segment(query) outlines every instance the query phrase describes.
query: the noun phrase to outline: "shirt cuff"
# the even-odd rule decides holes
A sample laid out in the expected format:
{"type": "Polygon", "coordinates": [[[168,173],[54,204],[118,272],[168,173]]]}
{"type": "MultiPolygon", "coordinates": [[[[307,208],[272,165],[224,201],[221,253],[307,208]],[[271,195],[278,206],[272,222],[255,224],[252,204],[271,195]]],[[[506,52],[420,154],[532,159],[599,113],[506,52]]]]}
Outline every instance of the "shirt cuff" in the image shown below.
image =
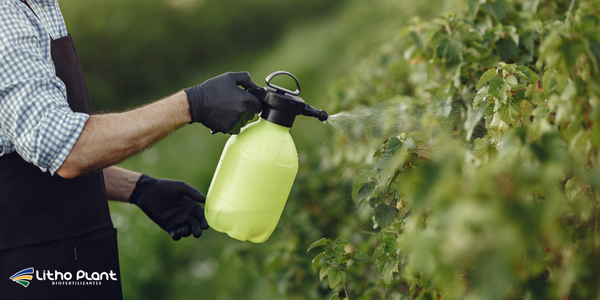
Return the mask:
{"type": "Polygon", "coordinates": [[[51,162],[50,166],[47,168],[50,174],[54,175],[56,171],[60,168],[76,142],[81,134],[86,123],[89,118],[89,115],[82,113],[73,113],[68,121],[71,130],[61,147],[60,146],[57,154],[51,162]]]}

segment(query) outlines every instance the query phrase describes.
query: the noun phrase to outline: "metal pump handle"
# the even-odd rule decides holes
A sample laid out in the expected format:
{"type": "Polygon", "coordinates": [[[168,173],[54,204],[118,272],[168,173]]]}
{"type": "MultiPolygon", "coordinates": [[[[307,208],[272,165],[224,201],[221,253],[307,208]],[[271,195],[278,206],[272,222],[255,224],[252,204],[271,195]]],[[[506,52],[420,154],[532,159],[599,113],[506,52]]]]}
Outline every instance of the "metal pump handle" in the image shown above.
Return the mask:
{"type": "Polygon", "coordinates": [[[267,76],[265,80],[267,85],[272,88],[276,89],[276,90],[285,92],[295,96],[297,96],[301,93],[300,85],[296,77],[292,74],[288,72],[284,71],[276,71],[267,76]],[[288,75],[293,78],[296,84],[296,90],[293,92],[279,86],[270,83],[270,82],[274,77],[279,75],[288,75]]]}

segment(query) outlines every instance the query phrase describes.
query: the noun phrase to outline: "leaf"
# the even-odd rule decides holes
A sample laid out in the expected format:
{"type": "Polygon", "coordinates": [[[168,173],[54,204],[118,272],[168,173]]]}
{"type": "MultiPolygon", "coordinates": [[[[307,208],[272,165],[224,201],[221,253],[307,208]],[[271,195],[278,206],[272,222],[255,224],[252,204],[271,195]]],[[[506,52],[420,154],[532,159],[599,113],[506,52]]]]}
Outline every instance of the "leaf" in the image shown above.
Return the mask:
{"type": "Polygon", "coordinates": [[[336,246],[337,247],[341,246],[343,247],[348,244],[349,244],[349,240],[348,242],[347,240],[343,238],[339,238],[335,240],[334,243],[336,246]]]}
{"type": "Polygon", "coordinates": [[[474,140],[474,145],[473,154],[477,156],[480,156],[486,153],[488,148],[490,144],[489,142],[489,138],[478,138],[474,140]]]}
{"type": "Polygon", "coordinates": [[[497,0],[492,3],[495,13],[497,17],[498,21],[502,21],[510,11],[510,10],[505,1],[503,0],[497,0]]]}
{"type": "Polygon", "coordinates": [[[395,153],[402,147],[403,143],[398,137],[393,137],[389,139],[386,149],[386,152],[389,152],[393,154],[395,153]]]}
{"type": "Polygon", "coordinates": [[[484,10],[489,12],[498,22],[502,22],[502,21],[510,11],[504,1],[500,0],[492,3],[491,5],[487,3],[484,3],[483,6],[484,10]]]}
{"type": "Polygon", "coordinates": [[[554,71],[552,70],[546,70],[548,71],[544,72],[542,79],[542,82],[543,92],[546,97],[548,97],[550,92],[551,87],[550,82],[554,74],[554,71]]]}
{"type": "Polygon", "coordinates": [[[438,56],[442,59],[446,59],[446,63],[453,64],[460,63],[463,57],[462,54],[462,43],[454,39],[444,38],[437,44],[437,52],[438,56]]]}
{"type": "Polygon", "coordinates": [[[322,267],[319,272],[319,277],[321,281],[322,281],[325,276],[327,276],[329,271],[332,267],[332,265],[327,265],[323,267],[322,267]]]}
{"type": "Polygon", "coordinates": [[[533,61],[534,51],[535,51],[534,46],[534,35],[532,32],[528,31],[521,35],[520,38],[520,47],[518,48],[524,49],[521,53],[520,57],[519,64],[524,64],[533,61]]]}
{"type": "Polygon", "coordinates": [[[600,44],[596,39],[590,38],[589,41],[590,50],[594,57],[596,62],[596,70],[599,71],[600,69],[600,44]]]}
{"type": "Polygon", "coordinates": [[[354,262],[359,263],[370,262],[371,260],[371,258],[367,255],[361,252],[362,251],[354,250],[349,256],[349,258],[353,260],[354,262]]]}
{"type": "Polygon", "coordinates": [[[526,77],[530,83],[537,83],[540,79],[539,75],[538,75],[533,71],[529,68],[525,66],[518,66],[516,69],[518,72],[526,77]]]}
{"type": "Polygon", "coordinates": [[[399,263],[394,251],[391,255],[384,252],[383,247],[379,246],[376,250],[374,254],[373,258],[381,275],[386,287],[390,285],[394,277],[393,274],[398,272],[398,267],[399,263]]]}
{"type": "Polygon", "coordinates": [[[343,298],[343,299],[339,297],[339,293],[336,293],[332,295],[329,299],[330,300],[349,300],[349,298],[343,298]]]}
{"type": "Polygon", "coordinates": [[[488,94],[490,94],[494,96],[499,100],[503,102],[506,102],[507,97],[506,92],[506,85],[502,77],[501,76],[497,76],[490,79],[490,83],[488,91],[488,94]]]}
{"type": "Polygon", "coordinates": [[[506,124],[510,125],[514,125],[517,121],[520,114],[520,107],[521,109],[520,103],[518,103],[514,101],[508,101],[510,102],[506,103],[497,102],[497,112],[499,113],[500,117],[506,124]]]}
{"type": "Polygon", "coordinates": [[[309,247],[307,251],[307,252],[315,248],[332,244],[332,241],[326,238],[322,238],[312,243],[309,247]]]}
{"type": "Polygon", "coordinates": [[[393,159],[393,154],[388,152],[384,152],[386,153],[383,153],[379,160],[375,163],[374,168],[378,171],[376,172],[380,173],[380,171],[386,168],[390,164],[393,159]]]}
{"type": "Polygon", "coordinates": [[[517,46],[512,38],[504,37],[506,38],[499,39],[496,43],[496,49],[500,57],[501,61],[508,62],[516,62],[519,58],[519,54],[517,46]]]}
{"type": "Polygon", "coordinates": [[[521,110],[520,117],[523,121],[527,120],[528,122],[532,115],[535,108],[534,107],[531,103],[525,100],[522,100],[520,103],[521,110]]]}
{"type": "Polygon", "coordinates": [[[471,18],[475,18],[479,9],[480,3],[480,1],[478,0],[469,0],[468,4],[469,8],[469,11],[471,15],[471,18]]]}
{"type": "Polygon", "coordinates": [[[509,75],[505,80],[506,85],[509,91],[510,90],[514,88],[514,87],[518,86],[518,82],[517,78],[513,75],[509,75]]]}
{"type": "Polygon", "coordinates": [[[473,102],[473,106],[474,108],[478,106],[484,101],[486,100],[488,93],[488,91],[489,87],[482,87],[477,93],[475,97],[473,102]]]}
{"type": "Polygon", "coordinates": [[[380,228],[384,228],[389,226],[395,222],[400,211],[395,207],[389,205],[385,203],[380,203],[375,209],[375,219],[380,228]]]}
{"type": "Polygon", "coordinates": [[[356,197],[356,205],[359,206],[364,201],[369,199],[376,188],[377,187],[377,183],[373,182],[366,182],[360,189],[356,197]]]}
{"type": "Polygon", "coordinates": [[[537,10],[537,8],[540,2],[540,0],[525,0],[523,4],[523,9],[527,11],[531,14],[535,14],[537,10]]]}
{"type": "Polygon", "coordinates": [[[467,119],[465,120],[464,127],[465,131],[467,132],[466,137],[467,140],[470,140],[474,129],[483,116],[485,107],[483,106],[477,106],[475,109],[469,108],[467,112],[467,119]]]}
{"type": "Polygon", "coordinates": [[[344,246],[338,247],[327,246],[324,251],[326,256],[328,259],[332,259],[336,264],[340,265],[344,257],[345,251],[344,246]]]}
{"type": "Polygon", "coordinates": [[[419,286],[422,288],[427,288],[427,285],[429,281],[431,278],[431,276],[428,276],[424,274],[421,274],[419,282],[419,286]]]}
{"type": "Polygon", "coordinates": [[[495,76],[498,76],[495,68],[490,68],[492,69],[489,69],[482,75],[477,84],[476,89],[479,90],[480,90],[481,86],[486,83],[492,78],[495,76]]]}
{"type": "Polygon", "coordinates": [[[334,289],[333,288],[340,284],[344,284],[347,280],[347,275],[345,271],[341,270],[340,269],[333,266],[328,270],[327,274],[330,288],[334,289]]]}
{"type": "Polygon", "coordinates": [[[312,262],[312,266],[313,270],[318,271],[318,270],[321,265],[321,259],[326,255],[324,254],[326,253],[322,252],[314,258],[312,262]]]}

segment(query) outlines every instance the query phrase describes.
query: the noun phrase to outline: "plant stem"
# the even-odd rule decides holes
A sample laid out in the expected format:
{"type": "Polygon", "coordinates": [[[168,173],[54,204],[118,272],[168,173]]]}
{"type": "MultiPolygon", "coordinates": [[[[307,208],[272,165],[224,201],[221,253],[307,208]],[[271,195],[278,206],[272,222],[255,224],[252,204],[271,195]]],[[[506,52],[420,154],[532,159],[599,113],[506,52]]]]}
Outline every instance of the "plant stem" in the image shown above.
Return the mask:
{"type": "Polygon", "coordinates": [[[348,293],[347,288],[345,282],[344,285],[344,289],[346,296],[346,298],[350,299],[350,295],[348,293]]]}
{"type": "Polygon", "coordinates": [[[570,19],[571,15],[574,5],[575,0],[571,0],[571,1],[567,14],[566,18],[565,23],[568,23],[570,19]]]}

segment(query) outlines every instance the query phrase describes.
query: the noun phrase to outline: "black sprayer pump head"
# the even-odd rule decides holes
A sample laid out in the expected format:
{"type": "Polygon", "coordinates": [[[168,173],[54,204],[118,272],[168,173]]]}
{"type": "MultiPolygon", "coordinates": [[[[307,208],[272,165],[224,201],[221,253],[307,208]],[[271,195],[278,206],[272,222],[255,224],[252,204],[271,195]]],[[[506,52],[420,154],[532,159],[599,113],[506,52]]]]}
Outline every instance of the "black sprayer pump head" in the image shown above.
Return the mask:
{"type": "Polygon", "coordinates": [[[328,116],[327,112],[316,109],[306,103],[302,98],[298,97],[300,93],[300,86],[298,81],[295,76],[288,72],[282,71],[278,71],[267,76],[266,81],[267,87],[254,87],[247,90],[261,101],[263,108],[260,117],[266,120],[279,125],[291,128],[297,115],[311,116],[323,121],[327,120],[328,116]],[[295,80],[297,89],[293,92],[286,89],[270,83],[271,80],[278,75],[289,75],[295,80]]]}

